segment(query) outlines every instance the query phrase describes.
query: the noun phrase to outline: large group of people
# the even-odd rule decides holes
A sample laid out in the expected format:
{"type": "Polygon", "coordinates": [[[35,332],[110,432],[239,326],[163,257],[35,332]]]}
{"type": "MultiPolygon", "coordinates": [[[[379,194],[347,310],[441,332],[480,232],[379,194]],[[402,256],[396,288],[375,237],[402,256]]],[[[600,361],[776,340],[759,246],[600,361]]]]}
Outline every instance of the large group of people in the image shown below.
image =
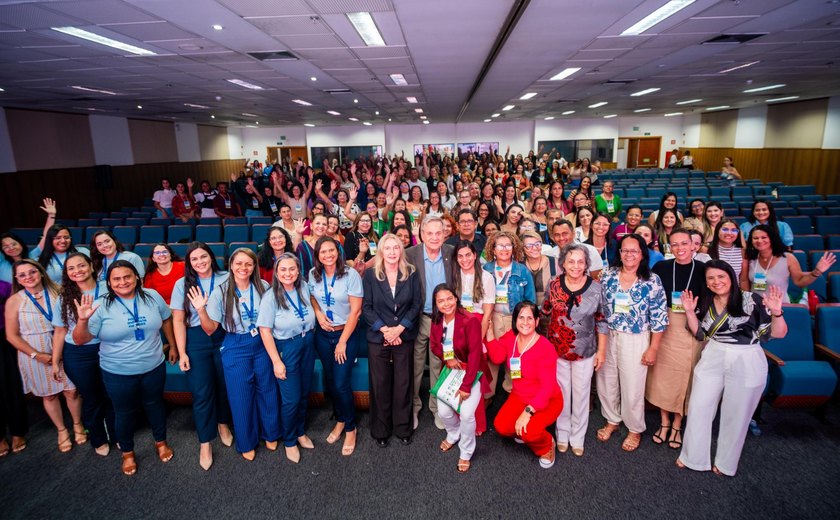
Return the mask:
{"type": "Polygon", "coordinates": [[[183,260],[166,244],[156,244],[145,263],[107,230],[94,233],[88,247],[76,246],[68,229],[56,223],[57,203],[45,198],[42,208],[47,216],[43,237],[32,251],[15,233],[2,234],[0,290],[5,306],[0,456],[26,448],[27,421],[23,393],[39,396],[56,429],[59,450],[88,442],[105,457],[114,443],[122,453],[122,473],[135,474],[134,438],[136,418],[141,407],[148,419],[160,461],[170,460],[164,403],[165,362],[177,363],[191,389],[200,467],[212,467],[214,438],[252,461],[261,445],[273,452],[282,440],[288,460],[297,463],[315,445],[305,430],[315,359],[321,360],[335,420],[326,443],[343,441],[341,455],[353,455],[359,429],[351,382],[360,344],[367,343],[370,380],[370,434],[383,449],[393,438],[410,445],[424,405],[421,392],[428,363],[430,393],[427,404],[437,427],[445,431],[439,451],[459,450],[457,471],[469,471],[478,439],[488,428],[487,408],[500,386],[507,395],[492,424],[498,434],[526,445],[544,468],[552,467],[558,452],[584,456],[593,378],[605,423],[595,437],[605,443],[624,425],[623,451],[635,451],[646,431],[645,401],[660,409],[651,442],[680,451],[677,466],[734,476],[750,418],[762,393],[766,369],[759,343],[786,333],[782,309],[790,282],[804,288],[832,266],[836,258],[828,252],[811,272],[804,271],[789,250],[789,228],[775,218],[771,201],[756,201],[750,220],[739,228],[716,201],[695,200],[683,208],[674,192],[663,195],[659,209],[646,216],[638,205],[623,206],[612,181],[598,181],[599,166],[585,158],[570,165],[557,153],[500,156],[493,152],[456,158],[425,152],[410,162],[399,156],[323,164],[320,172],[304,164],[253,164],[213,190],[209,182],[163,183],[152,199],[159,214],[177,220],[269,215],[275,221],[257,252],[238,248],[220,263],[207,243],[192,242],[183,260]],[[711,427],[722,391],[721,423],[715,464],[710,463],[711,427]],[[63,394],[74,424],[65,425],[59,396],[63,394]]]}

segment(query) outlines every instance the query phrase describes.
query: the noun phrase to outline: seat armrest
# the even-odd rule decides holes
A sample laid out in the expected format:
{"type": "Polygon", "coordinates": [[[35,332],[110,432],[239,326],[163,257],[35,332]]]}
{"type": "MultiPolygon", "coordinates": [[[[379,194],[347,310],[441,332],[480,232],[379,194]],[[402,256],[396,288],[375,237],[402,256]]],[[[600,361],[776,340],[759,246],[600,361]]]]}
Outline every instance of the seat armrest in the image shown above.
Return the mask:
{"type": "Polygon", "coordinates": [[[783,360],[766,349],[764,349],[765,354],[769,361],[780,367],[785,365],[785,361],[783,360]]]}
{"type": "Polygon", "coordinates": [[[816,352],[825,356],[835,361],[840,362],[840,353],[833,350],[822,344],[816,343],[815,346],[815,350],[816,352]]]}

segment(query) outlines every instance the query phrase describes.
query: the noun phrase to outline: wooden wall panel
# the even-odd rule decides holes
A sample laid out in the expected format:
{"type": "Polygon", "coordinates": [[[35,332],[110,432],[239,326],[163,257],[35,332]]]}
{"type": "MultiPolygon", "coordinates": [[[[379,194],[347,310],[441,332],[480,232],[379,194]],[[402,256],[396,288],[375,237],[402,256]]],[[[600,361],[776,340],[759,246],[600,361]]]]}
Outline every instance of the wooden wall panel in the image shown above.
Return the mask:
{"type": "Polygon", "coordinates": [[[13,147],[17,170],[34,170],[50,168],[60,165],[66,168],[76,168],[95,164],[93,145],[87,116],[83,115],[7,108],[5,110],[10,139],[13,147]]]}
{"type": "Polygon", "coordinates": [[[815,185],[818,193],[826,194],[833,193],[840,193],[840,150],[831,150],[795,148],[772,148],[756,149],[714,148],[690,148],[698,168],[708,171],[719,171],[722,166],[723,156],[731,156],[739,172],[745,179],[757,178],[767,182],[774,181],[800,185],[804,184],[815,185]]]}
{"type": "Polygon", "coordinates": [[[765,140],[765,148],[797,148],[801,149],[818,148],[822,146],[829,99],[824,98],[793,103],[781,103],[768,106],[765,140]]]}
{"type": "Polygon", "coordinates": [[[181,163],[175,162],[112,167],[113,188],[107,189],[96,189],[94,167],[66,169],[44,170],[0,174],[0,203],[3,209],[0,219],[0,231],[13,227],[41,227],[45,217],[39,207],[44,196],[56,199],[60,218],[85,218],[90,211],[117,211],[124,206],[141,206],[144,198],[151,197],[154,191],[160,188],[160,179],[168,178],[174,183],[190,177],[198,184],[202,180],[209,180],[214,186],[216,182],[229,180],[230,174],[241,170],[243,162],[238,159],[181,163]]]}
{"type": "Polygon", "coordinates": [[[701,115],[700,142],[701,146],[708,147],[729,147],[734,146],[737,126],[738,111],[734,110],[729,110],[725,111],[704,113],[701,115]]]}
{"type": "Polygon", "coordinates": [[[134,162],[135,164],[152,163],[175,162],[179,160],[174,125],[174,123],[132,119],[128,120],[134,162]]]}
{"type": "Polygon", "coordinates": [[[197,128],[200,152],[200,157],[204,160],[218,160],[227,159],[230,155],[226,128],[199,124],[197,128]]]}

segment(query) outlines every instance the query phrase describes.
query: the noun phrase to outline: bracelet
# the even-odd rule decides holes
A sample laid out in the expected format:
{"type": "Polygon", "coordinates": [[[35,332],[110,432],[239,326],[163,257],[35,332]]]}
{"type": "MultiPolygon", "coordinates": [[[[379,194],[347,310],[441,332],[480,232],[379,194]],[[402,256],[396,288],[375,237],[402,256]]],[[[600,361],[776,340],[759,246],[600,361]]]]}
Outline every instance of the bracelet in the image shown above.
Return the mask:
{"type": "Polygon", "coordinates": [[[774,318],[780,318],[784,316],[784,312],[783,310],[777,315],[775,315],[771,314],[771,317],[774,318]]]}
{"type": "Polygon", "coordinates": [[[815,269],[808,273],[813,277],[816,278],[818,278],[824,273],[819,272],[815,269]],[[815,273],[819,273],[820,274],[815,274],[815,273]]]}

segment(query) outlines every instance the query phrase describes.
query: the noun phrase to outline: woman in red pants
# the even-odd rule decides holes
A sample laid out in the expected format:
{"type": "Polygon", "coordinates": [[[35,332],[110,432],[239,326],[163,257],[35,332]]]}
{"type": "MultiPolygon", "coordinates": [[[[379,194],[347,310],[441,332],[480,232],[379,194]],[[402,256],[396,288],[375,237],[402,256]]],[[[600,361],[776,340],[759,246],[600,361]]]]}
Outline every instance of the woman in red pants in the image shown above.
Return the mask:
{"type": "Polygon", "coordinates": [[[512,317],[512,329],[497,339],[493,338],[492,328],[488,330],[487,350],[491,361],[498,364],[507,363],[513,383],[512,392],[494,419],[494,426],[499,435],[520,438],[539,458],[540,466],[548,470],[555,464],[555,440],[546,430],[547,426],[555,423],[563,408],[563,397],[556,378],[557,354],[550,341],[535,332],[539,314],[535,303],[523,300],[514,309],[512,317]]]}

